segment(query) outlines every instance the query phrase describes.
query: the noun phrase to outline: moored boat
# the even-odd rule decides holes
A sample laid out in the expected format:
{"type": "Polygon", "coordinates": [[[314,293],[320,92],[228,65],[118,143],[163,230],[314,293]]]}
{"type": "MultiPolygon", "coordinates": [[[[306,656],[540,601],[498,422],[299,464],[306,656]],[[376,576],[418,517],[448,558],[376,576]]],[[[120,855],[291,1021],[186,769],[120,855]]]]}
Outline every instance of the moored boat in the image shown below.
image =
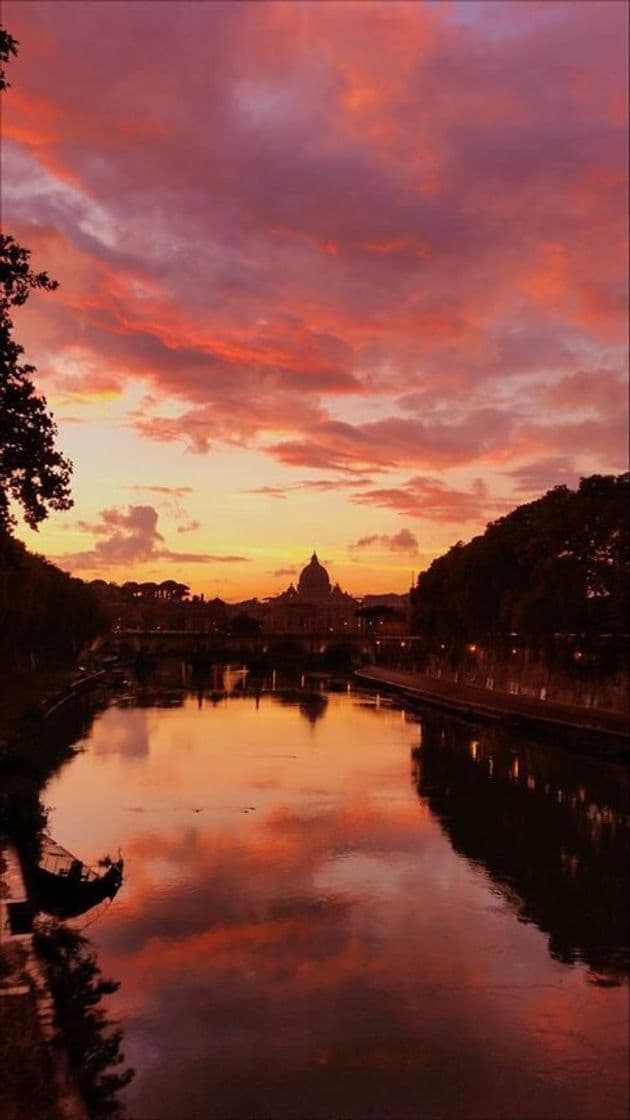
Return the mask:
{"type": "Polygon", "coordinates": [[[108,856],[99,861],[98,868],[88,866],[59,844],[51,836],[43,835],[40,861],[31,871],[34,900],[36,907],[56,917],[67,918],[82,914],[107,898],[112,899],[122,886],[124,861],[120,855],[114,861],[108,856]]]}

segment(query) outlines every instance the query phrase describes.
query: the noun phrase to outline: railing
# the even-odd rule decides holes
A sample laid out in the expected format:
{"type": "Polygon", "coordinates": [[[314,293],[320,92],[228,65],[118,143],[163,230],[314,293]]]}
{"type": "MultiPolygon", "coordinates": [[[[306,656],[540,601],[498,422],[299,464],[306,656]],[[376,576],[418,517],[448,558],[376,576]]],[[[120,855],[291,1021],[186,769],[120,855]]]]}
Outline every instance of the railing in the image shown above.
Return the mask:
{"type": "Polygon", "coordinates": [[[41,860],[39,864],[40,868],[52,874],[64,877],[72,877],[79,881],[86,882],[98,879],[98,874],[49,837],[44,837],[41,860]]]}

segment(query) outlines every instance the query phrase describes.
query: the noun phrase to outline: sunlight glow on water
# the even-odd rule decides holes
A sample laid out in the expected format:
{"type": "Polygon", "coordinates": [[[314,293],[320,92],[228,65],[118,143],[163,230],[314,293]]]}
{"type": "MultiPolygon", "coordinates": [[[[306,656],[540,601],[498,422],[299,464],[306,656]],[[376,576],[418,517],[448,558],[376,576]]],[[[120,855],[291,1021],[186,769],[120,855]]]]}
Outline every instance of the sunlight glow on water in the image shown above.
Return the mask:
{"type": "Polygon", "coordinates": [[[109,1007],[124,1029],[126,1059],[138,1072],[124,1096],[133,1120],[412,1120],[436,1117],[613,1120],[627,1115],[627,1002],[622,874],[628,820],[614,806],[614,781],[594,800],[592,774],[580,777],[584,764],[557,755],[548,767],[537,747],[514,748],[491,733],[432,715],[422,722],[355,696],[299,697],[293,694],[212,702],[182,695],[179,708],[113,706],[98,718],[80,753],[47,786],[54,837],[87,860],[123,848],[125,885],[107,912],[87,930],[105,974],[122,982],[109,1007]]]}

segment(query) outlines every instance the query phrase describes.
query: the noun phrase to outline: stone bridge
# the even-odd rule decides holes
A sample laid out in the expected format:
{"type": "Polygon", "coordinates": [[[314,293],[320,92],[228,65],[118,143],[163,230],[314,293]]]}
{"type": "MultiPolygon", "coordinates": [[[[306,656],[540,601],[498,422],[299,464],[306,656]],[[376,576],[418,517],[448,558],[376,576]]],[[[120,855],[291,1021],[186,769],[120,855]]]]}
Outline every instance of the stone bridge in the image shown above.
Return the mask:
{"type": "Polygon", "coordinates": [[[144,653],[159,657],[185,657],[194,654],[232,654],[241,656],[245,653],[258,656],[300,649],[306,655],[324,655],[334,647],[350,647],[355,657],[365,662],[392,661],[406,664],[412,657],[418,639],[409,636],[336,632],[306,634],[302,632],[244,635],[224,635],[198,630],[138,629],[119,628],[107,638],[107,648],[124,657],[144,653]]]}

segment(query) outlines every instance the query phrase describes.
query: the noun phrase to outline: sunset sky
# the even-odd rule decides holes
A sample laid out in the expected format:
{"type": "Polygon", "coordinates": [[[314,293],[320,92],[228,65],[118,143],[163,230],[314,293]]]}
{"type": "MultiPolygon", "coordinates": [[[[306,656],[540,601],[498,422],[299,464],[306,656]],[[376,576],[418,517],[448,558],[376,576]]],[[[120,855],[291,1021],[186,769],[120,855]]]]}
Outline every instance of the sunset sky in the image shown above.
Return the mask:
{"type": "Polygon", "coordinates": [[[182,579],[198,592],[231,600],[280,592],[316,547],[332,578],[353,593],[406,590],[414,572],[459,539],[469,539],[490,520],[559,483],[574,485],[581,474],[626,470],[626,251],[627,5],[621,2],[312,3],[35,2],[3,2],[3,24],[20,43],[3,100],[3,225],[61,285],[54,294],[36,294],[16,317],[16,332],[58,421],[60,448],[74,460],[74,510],[52,515],[37,534],[20,525],[18,535],[32,548],[86,579],[182,579]]]}

